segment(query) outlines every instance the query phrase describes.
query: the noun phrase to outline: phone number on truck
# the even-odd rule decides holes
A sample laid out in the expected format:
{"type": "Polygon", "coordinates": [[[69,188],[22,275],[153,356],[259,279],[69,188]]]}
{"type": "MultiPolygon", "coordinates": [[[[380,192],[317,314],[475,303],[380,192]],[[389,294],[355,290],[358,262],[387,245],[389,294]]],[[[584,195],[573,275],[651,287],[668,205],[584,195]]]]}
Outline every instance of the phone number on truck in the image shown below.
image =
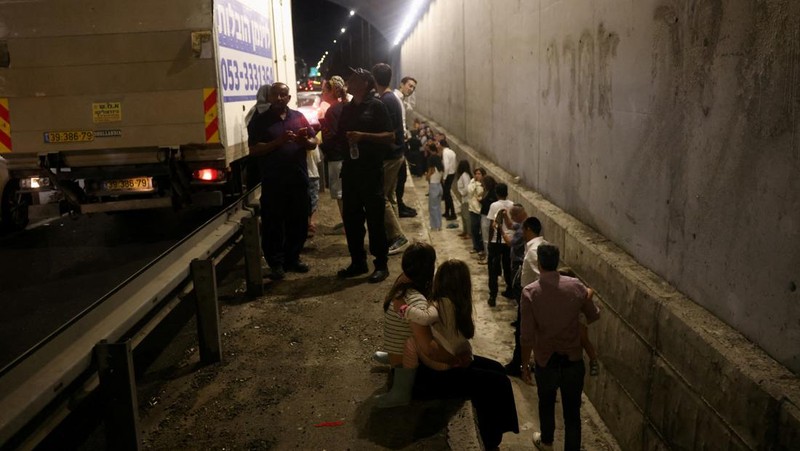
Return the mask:
{"type": "Polygon", "coordinates": [[[273,69],[269,66],[252,63],[245,61],[238,61],[234,59],[230,59],[220,58],[220,75],[222,86],[225,91],[237,91],[242,90],[249,91],[256,90],[261,86],[271,82],[273,69]]]}

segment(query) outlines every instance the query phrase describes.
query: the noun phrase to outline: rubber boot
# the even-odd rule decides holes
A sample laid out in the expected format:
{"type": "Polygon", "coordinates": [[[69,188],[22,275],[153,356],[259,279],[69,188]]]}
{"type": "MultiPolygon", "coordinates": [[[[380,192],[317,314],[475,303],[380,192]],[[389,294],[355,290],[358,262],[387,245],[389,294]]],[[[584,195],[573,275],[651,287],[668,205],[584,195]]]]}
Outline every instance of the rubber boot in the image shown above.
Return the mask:
{"type": "Polygon", "coordinates": [[[411,400],[412,391],[416,372],[416,369],[398,368],[394,368],[394,381],[391,390],[384,394],[376,396],[377,400],[376,405],[377,408],[388,408],[408,405],[411,400]]]}

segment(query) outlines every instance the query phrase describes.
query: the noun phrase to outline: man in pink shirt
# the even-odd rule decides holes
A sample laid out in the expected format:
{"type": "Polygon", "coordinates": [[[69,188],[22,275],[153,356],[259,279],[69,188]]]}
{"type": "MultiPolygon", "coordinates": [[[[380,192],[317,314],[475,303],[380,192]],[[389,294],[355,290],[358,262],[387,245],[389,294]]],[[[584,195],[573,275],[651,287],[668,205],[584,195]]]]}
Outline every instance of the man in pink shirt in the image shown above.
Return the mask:
{"type": "MultiPolygon", "coordinates": [[[[552,450],[555,426],[555,406],[557,390],[561,389],[561,393],[565,430],[565,451],[579,450],[581,445],[581,431],[580,408],[585,371],[579,326],[579,313],[585,314],[588,324],[599,319],[599,312],[590,299],[586,287],[577,279],[560,275],[557,271],[559,260],[559,248],[549,243],[543,243],[537,249],[538,265],[540,269],[540,279],[524,287],[520,303],[522,362],[528,362],[533,349],[535,361],[535,375],[539,400],[540,432],[534,433],[534,444],[541,450],[552,450]]],[[[523,364],[523,381],[531,382],[530,367],[523,364]]]]}

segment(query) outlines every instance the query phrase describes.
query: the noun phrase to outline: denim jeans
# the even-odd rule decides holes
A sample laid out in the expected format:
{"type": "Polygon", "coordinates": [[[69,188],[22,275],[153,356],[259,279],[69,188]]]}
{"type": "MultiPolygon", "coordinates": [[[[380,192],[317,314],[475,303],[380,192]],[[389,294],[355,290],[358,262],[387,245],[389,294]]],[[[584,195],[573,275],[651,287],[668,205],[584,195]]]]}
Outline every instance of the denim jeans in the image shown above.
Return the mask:
{"type": "Polygon", "coordinates": [[[545,367],[536,364],[535,375],[539,400],[539,409],[540,425],[543,443],[553,444],[555,425],[555,407],[557,390],[561,389],[561,395],[565,433],[565,451],[579,451],[581,446],[581,421],[580,417],[581,395],[583,387],[585,372],[585,366],[583,360],[575,361],[569,361],[566,355],[553,354],[545,367]]]}
{"type": "Polygon", "coordinates": [[[428,197],[429,206],[430,226],[432,230],[441,230],[442,224],[441,202],[443,191],[442,185],[439,183],[430,183],[429,186],[429,199],[428,197]]]}

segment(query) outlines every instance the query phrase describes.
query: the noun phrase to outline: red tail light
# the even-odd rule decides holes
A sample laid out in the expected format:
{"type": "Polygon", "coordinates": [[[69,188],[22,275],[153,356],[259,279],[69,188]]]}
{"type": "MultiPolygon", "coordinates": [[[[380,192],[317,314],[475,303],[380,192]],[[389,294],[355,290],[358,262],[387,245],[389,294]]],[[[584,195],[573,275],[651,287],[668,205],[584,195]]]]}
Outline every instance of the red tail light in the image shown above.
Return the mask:
{"type": "Polygon", "coordinates": [[[201,169],[193,172],[193,178],[203,181],[218,181],[224,179],[224,172],[218,169],[207,168],[205,169],[201,169]]]}

